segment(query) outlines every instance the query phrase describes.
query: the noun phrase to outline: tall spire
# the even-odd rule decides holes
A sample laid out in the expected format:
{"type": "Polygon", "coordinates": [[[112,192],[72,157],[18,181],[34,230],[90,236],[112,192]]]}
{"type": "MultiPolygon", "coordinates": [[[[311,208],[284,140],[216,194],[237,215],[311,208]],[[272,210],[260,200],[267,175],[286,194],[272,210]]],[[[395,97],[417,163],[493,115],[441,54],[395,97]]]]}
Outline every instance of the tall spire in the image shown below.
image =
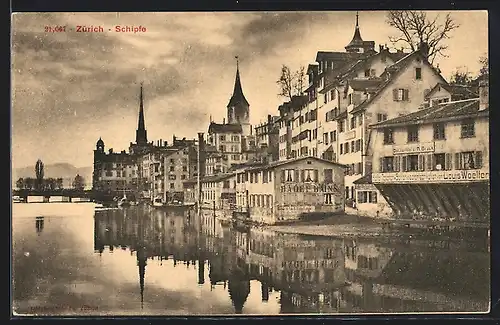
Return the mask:
{"type": "Polygon", "coordinates": [[[235,83],[234,85],[233,94],[228,105],[228,107],[235,106],[239,104],[244,104],[248,106],[249,106],[249,104],[244,95],[242,89],[240,76],[239,67],[239,57],[235,56],[237,68],[236,73],[235,83]]]}
{"type": "Polygon", "coordinates": [[[144,109],[143,88],[143,82],[141,82],[140,91],[140,97],[139,112],[138,127],[136,133],[136,143],[139,144],[147,144],[147,133],[145,128],[144,113],[144,109]]]}
{"type": "Polygon", "coordinates": [[[360,34],[359,21],[359,12],[356,12],[356,18],[355,29],[353,37],[351,41],[345,48],[348,52],[356,52],[359,50],[358,49],[362,48],[364,43],[362,38],[360,34]]]}

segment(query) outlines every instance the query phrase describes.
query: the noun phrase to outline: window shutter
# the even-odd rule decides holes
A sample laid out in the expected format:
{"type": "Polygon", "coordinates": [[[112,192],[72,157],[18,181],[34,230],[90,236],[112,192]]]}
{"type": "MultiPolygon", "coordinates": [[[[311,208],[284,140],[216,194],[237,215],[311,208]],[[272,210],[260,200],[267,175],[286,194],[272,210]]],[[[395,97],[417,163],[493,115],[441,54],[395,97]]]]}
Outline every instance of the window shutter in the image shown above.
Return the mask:
{"type": "Polygon", "coordinates": [[[419,171],[423,171],[425,166],[425,155],[420,154],[419,156],[418,154],[418,169],[419,171]]]}
{"type": "Polygon", "coordinates": [[[299,181],[299,170],[297,169],[294,170],[295,174],[295,178],[294,180],[295,182],[299,181]]]}
{"type": "Polygon", "coordinates": [[[393,167],[395,172],[399,172],[400,170],[401,159],[400,158],[402,157],[398,156],[395,156],[394,159],[394,165],[393,167]]]}
{"type": "Polygon", "coordinates": [[[398,89],[393,89],[393,99],[394,101],[398,101],[398,89]]]}
{"type": "Polygon", "coordinates": [[[407,171],[407,167],[408,163],[407,160],[408,156],[402,156],[402,168],[401,168],[403,172],[406,172],[407,171]]]}
{"type": "Polygon", "coordinates": [[[477,151],[475,154],[476,157],[475,162],[475,167],[479,169],[483,167],[483,158],[482,153],[481,151],[477,151]]]}
{"type": "Polygon", "coordinates": [[[445,170],[449,170],[453,169],[451,167],[452,154],[450,153],[445,153],[445,164],[444,168],[445,170]]]}
{"type": "Polygon", "coordinates": [[[314,171],[314,181],[317,182],[318,182],[319,178],[319,172],[316,168],[314,171]]]}
{"type": "Polygon", "coordinates": [[[382,172],[380,173],[384,172],[384,160],[383,158],[379,158],[379,172],[382,172]]]}
{"type": "Polygon", "coordinates": [[[461,161],[460,157],[460,153],[455,153],[455,169],[462,169],[461,161]]]}
{"type": "Polygon", "coordinates": [[[405,101],[409,101],[409,89],[404,89],[404,96],[403,100],[405,101]]]}
{"type": "MultiPolygon", "coordinates": [[[[427,155],[427,170],[433,170],[434,168],[434,155],[432,153],[427,155]]],[[[442,165],[441,168],[443,167],[442,165]]]]}

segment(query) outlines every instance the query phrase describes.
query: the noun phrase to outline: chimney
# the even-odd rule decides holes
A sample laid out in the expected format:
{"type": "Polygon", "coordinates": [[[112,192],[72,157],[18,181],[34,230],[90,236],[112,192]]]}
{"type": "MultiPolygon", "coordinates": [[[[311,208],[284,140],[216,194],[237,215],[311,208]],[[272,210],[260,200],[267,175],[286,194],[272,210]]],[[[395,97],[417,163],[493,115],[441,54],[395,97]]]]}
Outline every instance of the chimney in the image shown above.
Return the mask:
{"type": "Polygon", "coordinates": [[[379,45],[379,52],[383,52],[384,48],[384,46],[380,44],[379,45]]]}
{"type": "Polygon", "coordinates": [[[427,59],[428,57],[429,51],[429,47],[428,43],[424,42],[421,42],[419,46],[419,50],[423,56],[427,59]]]}
{"type": "Polygon", "coordinates": [[[481,111],[489,108],[489,83],[488,79],[484,79],[479,82],[479,110],[481,111]]]}
{"type": "Polygon", "coordinates": [[[109,150],[110,155],[112,152],[113,154],[113,149],[111,147],[109,150]]]}

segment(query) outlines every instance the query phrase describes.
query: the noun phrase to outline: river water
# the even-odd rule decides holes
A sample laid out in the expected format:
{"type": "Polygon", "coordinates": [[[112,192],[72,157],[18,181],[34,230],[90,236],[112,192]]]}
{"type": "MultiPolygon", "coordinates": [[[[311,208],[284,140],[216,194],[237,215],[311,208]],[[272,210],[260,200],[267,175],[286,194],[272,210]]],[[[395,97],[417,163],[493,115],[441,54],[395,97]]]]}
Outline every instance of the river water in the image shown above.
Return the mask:
{"type": "Polygon", "coordinates": [[[258,314],[331,313],[488,312],[490,297],[490,257],[484,240],[430,240],[382,238],[376,240],[295,235],[278,233],[269,228],[233,228],[222,225],[210,215],[198,215],[189,209],[160,210],[147,207],[107,210],[97,210],[92,203],[14,204],[12,222],[13,268],[13,309],[16,315],[186,315],[258,314]]]}

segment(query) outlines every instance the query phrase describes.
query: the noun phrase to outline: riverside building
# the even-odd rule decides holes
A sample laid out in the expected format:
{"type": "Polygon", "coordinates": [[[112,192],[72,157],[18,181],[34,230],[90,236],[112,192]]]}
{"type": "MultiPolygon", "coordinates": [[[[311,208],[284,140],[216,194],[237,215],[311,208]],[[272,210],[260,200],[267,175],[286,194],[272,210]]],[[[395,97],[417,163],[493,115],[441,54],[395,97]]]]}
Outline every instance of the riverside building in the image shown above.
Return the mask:
{"type": "Polygon", "coordinates": [[[372,182],[381,192],[398,218],[415,218],[416,214],[423,218],[439,217],[466,221],[489,221],[489,126],[488,82],[481,83],[479,98],[470,99],[438,104],[411,114],[387,120],[373,125],[374,134],[373,141],[373,167],[372,182]]]}

